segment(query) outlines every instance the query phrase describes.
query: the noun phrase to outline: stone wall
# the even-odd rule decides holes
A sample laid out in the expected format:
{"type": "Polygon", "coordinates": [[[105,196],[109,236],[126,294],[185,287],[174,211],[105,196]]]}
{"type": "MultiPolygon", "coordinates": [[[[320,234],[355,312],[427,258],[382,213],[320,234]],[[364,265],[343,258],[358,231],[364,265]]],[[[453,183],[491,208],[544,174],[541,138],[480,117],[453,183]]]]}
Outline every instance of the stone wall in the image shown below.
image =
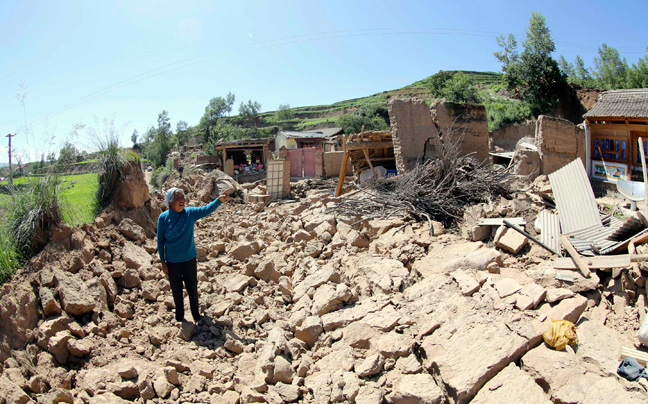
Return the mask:
{"type": "Polygon", "coordinates": [[[507,124],[502,125],[491,133],[490,149],[494,151],[499,150],[511,151],[514,150],[516,145],[519,140],[525,137],[535,138],[536,120],[530,120],[523,123],[507,124]]]}
{"type": "Polygon", "coordinates": [[[579,157],[586,162],[585,143],[585,135],[584,130],[575,125],[568,120],[541,115],[538,119],[536,125],[536,144],[540,153],[541,167],[541,174],[547,175],[559,169],[579,157]]]}
{"type": "Polygon", "coordinates": [[[398,173],[403,173],[411,169],[421,162],[426,152],[430,147],[428,145],[430,140],[438,139],[438,131],[428,105],[423,101],[418,101],[395,99],[388,103],[389,114],[393,136],[394,151],[398,173]]]}
{"type": "MultiPolygon", "coordinates": [[[[338,151],[334,152],[327,152],[323,154],[324,162],[324,173],[327,178],[331,178],[339,176],[344,155],[344,151],[338,151]]],[[[352,164],[347,164],[346,176],[352,175],[352,164]]]]}
{"type": "Polygon", "coordinates": [[[483,105],[475,104],[463,104],[450,102],[434,103],[430,108],[432,117],[437,123],[444,137],[450,132],[464,135],[461,150],[461,155],[472,153],[477,160],[482,161],[489,159],[489,136],[486,110],[483,105]]]}

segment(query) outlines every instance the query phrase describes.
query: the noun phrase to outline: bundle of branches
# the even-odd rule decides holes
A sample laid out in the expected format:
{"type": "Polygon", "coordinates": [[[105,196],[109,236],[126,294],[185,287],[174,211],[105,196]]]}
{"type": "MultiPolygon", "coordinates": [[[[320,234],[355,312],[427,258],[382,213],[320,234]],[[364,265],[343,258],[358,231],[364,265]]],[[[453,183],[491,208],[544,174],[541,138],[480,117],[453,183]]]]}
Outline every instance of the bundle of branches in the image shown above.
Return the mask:
{"type": "Polygon", "coordinates": [[[338,213],[352,216],[362,212],[364,218],[384,218],[398,216],[411,216],[420,221],[424,219],[438,221],[449,227],[458,219],[462,217],[465,207],[478,203],[488,201],[497,195],[507,196],[510,192],[505,181],[505,171],[493,171],[486,163],[480,163],[470,155],[460,156],[460,138],[453,139],[448,136],[436,145],[436,158],[427,161],[404,174],[393,178],[377,179],[364,184],[362,190],[356,197],[343,199],[334,209],[338,213]]]}

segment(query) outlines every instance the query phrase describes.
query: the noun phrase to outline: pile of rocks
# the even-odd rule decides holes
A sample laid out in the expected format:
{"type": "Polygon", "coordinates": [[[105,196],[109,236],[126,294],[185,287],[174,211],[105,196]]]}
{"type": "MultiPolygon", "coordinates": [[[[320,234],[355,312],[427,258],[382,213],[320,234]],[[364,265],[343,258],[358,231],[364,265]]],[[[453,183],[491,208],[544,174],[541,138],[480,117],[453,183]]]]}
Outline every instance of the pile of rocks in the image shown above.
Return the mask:
{"type": "MultiPolygon", "coordinates": [[[[59,402],[92,403],[132,401],[215,403],[283,402],[420,403],[473,402],[647,402],[646,384],[630,383],[615,375],[621,346],[632,346],[634,333],[645,310],[645,275],[632,281],[625,271],[576,278],[572,284],[557,280],[544,251],[532,245],[517,256],[446,232],[440,224],[417,223],[403,219],[366,221],[361,216],[339,218],[327,212],[340,200],[321,190],[307,190],[299,203],[273,204],[258,211],[251,205],[224,204],[213,215],[196,223],[200,304],[206,318],[196,323],[175,324],[169,284],[161,271],[154,240],[134,220],[101,217],[93,224],[75,228],[60,226],[55,232],[54,241],[19,275],[2,287],[0,302],[0,354],[1,366],[0,388],[7,402],[59,402]],[[579,346],[558,353],[542,343],[542,334],[553,318],[578,322],[579,346]]],[[[191,201],[213,192],[213,181],[185,181],[191,201]]]]}

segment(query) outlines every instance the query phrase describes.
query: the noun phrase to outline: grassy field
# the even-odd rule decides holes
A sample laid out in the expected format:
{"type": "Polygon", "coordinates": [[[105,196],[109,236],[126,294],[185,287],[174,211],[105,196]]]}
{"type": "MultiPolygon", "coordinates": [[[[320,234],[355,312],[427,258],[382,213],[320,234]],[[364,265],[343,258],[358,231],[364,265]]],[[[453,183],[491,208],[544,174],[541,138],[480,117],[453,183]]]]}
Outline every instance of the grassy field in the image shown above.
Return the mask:
{"type": "MultiPolygon", "coordinates": [[[[93,200],[97,187],[97,173],[88,173],[90,174],[70,175],[59,177],[61,182],[59,194],[64,221],[70,225],[78,225],[94,221],[93,206],[93,200]]],[[[0,195],[0,215],[4,215],[4,212],[10,202],[10,196],[6,195],[0,195]]],[[[22,177],[14,180],[15,185],[23,184],[29,181],[29,177],[22,177]]],[[[7,185],[7,181],[3,181],[0,185],[7,185]]]]}

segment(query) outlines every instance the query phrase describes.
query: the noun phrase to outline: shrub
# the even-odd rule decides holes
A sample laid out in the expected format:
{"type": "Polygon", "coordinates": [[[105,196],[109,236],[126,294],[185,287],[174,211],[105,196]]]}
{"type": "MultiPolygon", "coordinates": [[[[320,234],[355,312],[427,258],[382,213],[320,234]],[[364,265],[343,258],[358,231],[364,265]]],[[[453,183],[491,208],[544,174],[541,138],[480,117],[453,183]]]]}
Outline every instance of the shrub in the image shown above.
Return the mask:
{"type": "Polygon", "coordinates": [[[532,116],[532,109],[530,104],[526,102],[513,100],[502,97],[492,97],[485,93],[481,93],[480,97],[487,113],[488,127],[489,131],[493,131],[503,124],[520,122],[524,121],[532,116]]]}
{"type": "Polygon", "coordinates": [[[343,128],[346,134],[356,133],[360,133],[363,125],[365,127],[365,131],[374,130],[388,130],[389,126],[385,120],[378,116],[373,117],[352,115],[344,115],[338,119],[338,125],[343,128]]]}
{"type": "Polygon", "coordinates": [[[475,103],[479,102],[476,88],[468,77],[461,72],[457,72],[451,79],[446,81],[443,88],[441,89],[441,93],[448,101],[460,103],[475,103]]]}
{"type": "Polygon", "coordinates": [[[167,180],[170,175],[172,171],[173,164],[169,158],[166,165],[158,167],[152,172],[151,178],[151,182],[156,188],[161,190],[165,181],[167,180]]]}

